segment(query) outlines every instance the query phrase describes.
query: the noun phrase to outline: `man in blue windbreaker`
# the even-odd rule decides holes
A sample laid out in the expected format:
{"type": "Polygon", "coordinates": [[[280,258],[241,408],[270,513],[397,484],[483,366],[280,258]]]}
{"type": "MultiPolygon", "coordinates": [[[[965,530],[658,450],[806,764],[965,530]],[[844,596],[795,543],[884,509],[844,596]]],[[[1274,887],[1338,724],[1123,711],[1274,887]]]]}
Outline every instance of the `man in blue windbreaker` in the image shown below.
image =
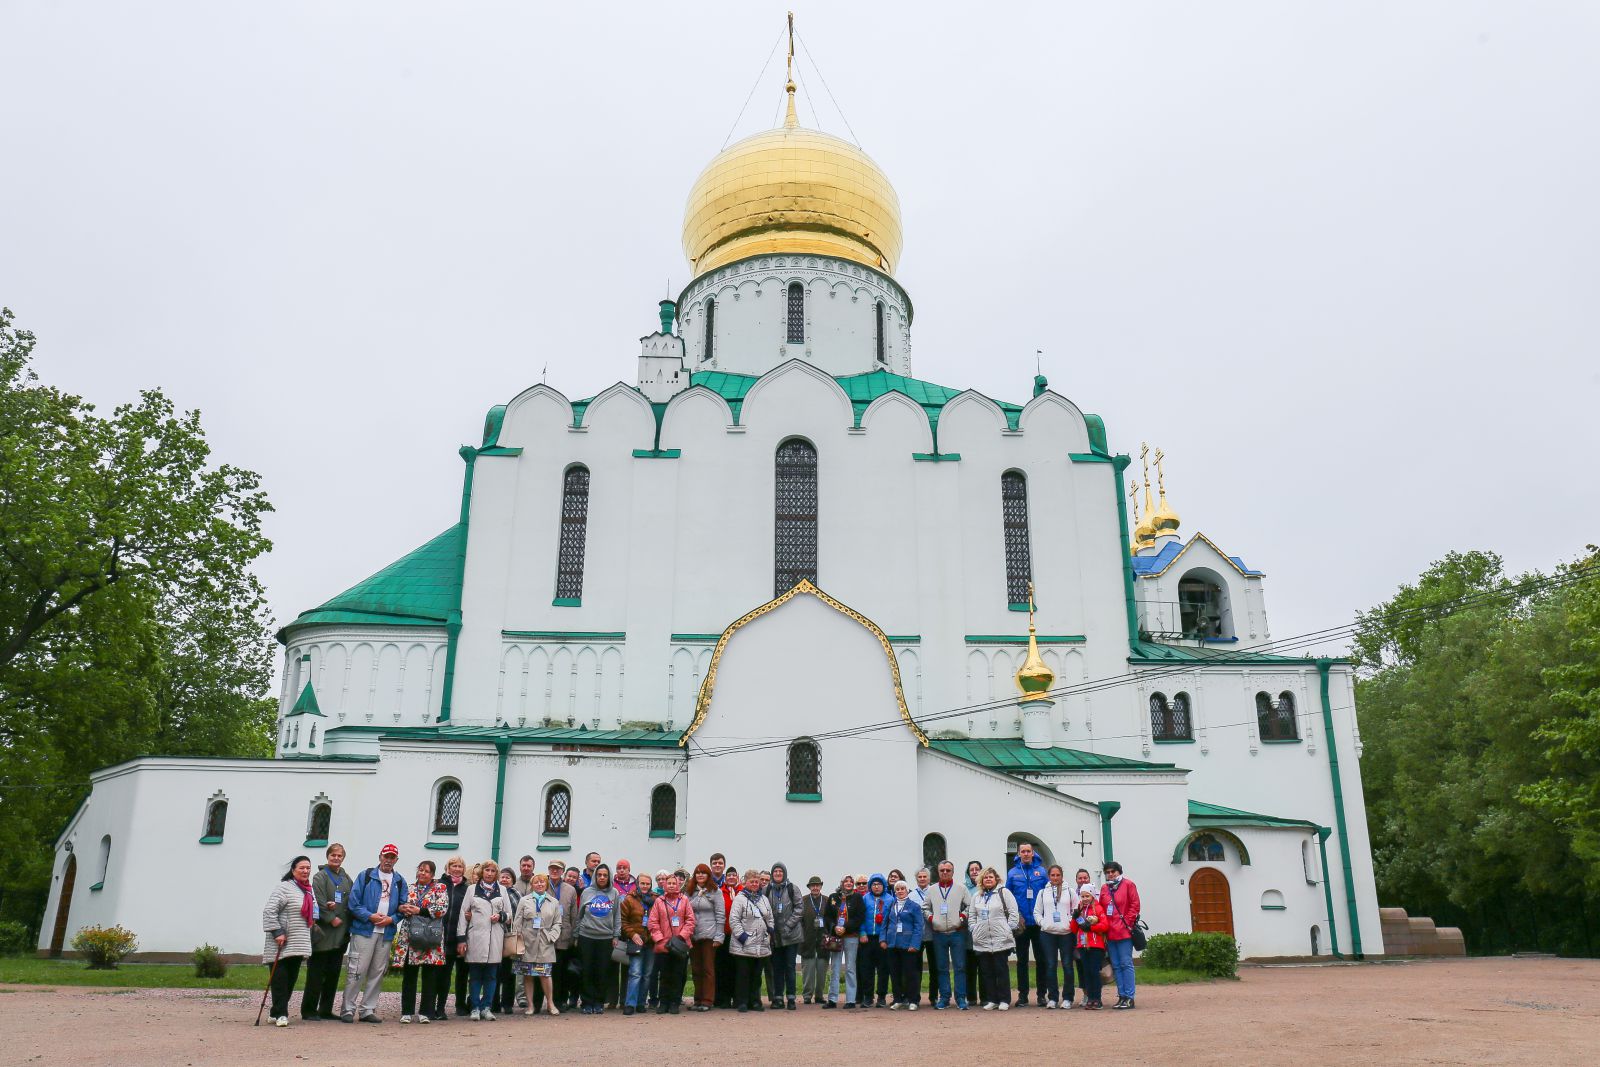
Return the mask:
{"type": "Polygon", "coordinates": [[[1034,847],[1030,842],[1024,841],[1019,844],[1016,860],[1007,875],[1006,883],[1025,919],[1025,926],[1016,933],[1017,973],[1018,997],[1015,1006],[1019,1008],[1028,1006],[1029,978],[1028,967],[1031,948],[1036,962],[1036,987],[1039,1005],[1043,1007],[1045,994],[1045,962],[1038,952],[1039,940],[1039,928],[1034,913],[1037,896],[1048,883],[1048,866],[1037,858],[1034,847]]]}

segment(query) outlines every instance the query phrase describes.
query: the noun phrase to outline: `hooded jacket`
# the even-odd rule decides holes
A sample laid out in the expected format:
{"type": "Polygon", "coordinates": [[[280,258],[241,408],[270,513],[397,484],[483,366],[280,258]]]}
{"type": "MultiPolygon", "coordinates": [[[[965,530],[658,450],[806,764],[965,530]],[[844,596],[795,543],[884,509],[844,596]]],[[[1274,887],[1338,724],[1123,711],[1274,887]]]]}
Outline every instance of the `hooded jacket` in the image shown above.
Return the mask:
{"type": "Polygon", "coordinates": [[[892,950],[909,950],[920,951],[925,920],[921,903],[908,894],[904,900],[894,899],[886,912],[883,928],[880,932],[880,942],[892,950]]]}
{"type": "Polygon", "coordinates": [[[764,892],[773,914],[773,946],[800,946],[803,940],[803,930],[801,908],[803,892],[791,881],[786,865],[780,862],[772,865],[774,880],[764,892]],[[783,880],[781,884],[776,880],[778,871],[783,871],[783,880]]]}
{"type": "Polygon", "coordinates": [[[874,873],[869,878],[867,894],[861,898],[863,903],[864,915],[860,930],[861,935],[869,939],[880,940],[883,923],[886,919],[888,907],[894,898],[887,893],[886,877],[880,873],[874,873]]]}
{"type": "Polygon", "coordinates": [[[1030,865],[1023,865],[1019,857],[1008,872],[1004,883],[1024,913],[1024,920],[1027,926],[1037,926],[1034,915],[1038,894],[1048,883],[1048,866],[1036,855],[1030,865]]]}

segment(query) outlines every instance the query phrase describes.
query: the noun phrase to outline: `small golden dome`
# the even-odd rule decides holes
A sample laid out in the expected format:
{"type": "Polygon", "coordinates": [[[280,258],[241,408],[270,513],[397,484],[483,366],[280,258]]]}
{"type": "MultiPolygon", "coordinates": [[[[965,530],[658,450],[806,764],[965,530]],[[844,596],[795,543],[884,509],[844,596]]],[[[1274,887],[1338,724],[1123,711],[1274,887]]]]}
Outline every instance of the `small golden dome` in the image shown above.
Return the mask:
{"type": "Polygon", "coordinates": [[[1055,682],[1055,675],[1043,660],[1038,650],[1033,610],[1033,587],[1029,583],[1029,637],[1027,657],[1015,676],[1015,682],[1022,694],[1018,702],[1049,700],[1049,692],[1055,682]]]}
{"type": "Polygon", "coordinates": [[[1139,521],[1134,530],[1134,536],[1135,544],[1141,547],[1152,543],[1157,535],[1153,514],[1148,514],[1139,521]]]}
{"type": "Polygon", "coordinates": [[[1170,535],[1176,536],[1180,525],[1180,519],[1177,513],[1170,506],[1163,491],[1160,495],[1157,509],[1151,517],[1155,537],[1170,535]]]}
{"type": "Polygon", "coordinates": [[[715,156],[696,181],[687,200],[682,244],[696,276],[745,257],[766,254],[808,254],[839,258],[891,273],[902,251],[902,223],[897,195],[879,166],[855,145],[826,133],[800,128],[793,118],[791,92],[791,116],[784,126],[742,140],[715,156]]]}

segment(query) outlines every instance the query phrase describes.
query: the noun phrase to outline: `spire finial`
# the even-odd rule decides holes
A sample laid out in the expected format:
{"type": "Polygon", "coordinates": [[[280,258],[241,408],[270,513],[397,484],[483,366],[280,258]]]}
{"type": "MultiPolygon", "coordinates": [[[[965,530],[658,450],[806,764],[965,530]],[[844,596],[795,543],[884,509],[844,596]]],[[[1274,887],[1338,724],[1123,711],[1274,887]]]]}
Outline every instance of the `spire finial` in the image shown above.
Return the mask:
{"type": "Polygon", "coordinates": [[[1164,478],[1163,469],[1164,453],[1159,447],[1154,451],[1154,455],[1158,478],[1158,489],[1160,496],[1164,498],[1164,478]]]}
{"type": "Polygon", "coordinates": [[[1031,580],[1028,584],[1029,631],[1031,637],[1036,633],[1035,624],[1034,586],[1031,580]]]}
{"type": "Polygon", "coordinates": [[[1150,492],[1149,463],[1150,448],[1148,443],[1142,442],[1140,452],[1143,471],[1144,507],[1147,514],[1152,513],[1154,509],[1150,492]]]}
{"type": "Polygon", "coordinates": [[[1029,629],[1028,652],[1025,661],[1016,674],[1015,681],[1022,694],[1019,703],[1049,699],[1049,691],[1055,680],[1054,674],[1042,658],[1038,649],[1034,616],[1034,593],[1032,581],[1028,585],[1029,629]]]}
{"type": "Polygon", "coordinates": [[[794,44],[794,15],[791,10],[787,13],[788,29],[788,50],[786,60],[786,79],[787,107],[784,128],[789,129],[798,128],[799,124],[796,109],[796,86],[793,76],[794,44]]]}
{"type": "Polygon", "coordinates": [[[1159,502],[1158,510],[1151,515],[1151,522],[1155,528],[1156,536],[1172,535],[1176,536],[1180,525],[1179,516],[1170,506],[1165,495],[1163,463],[1165,456],[1161,449],[1156,449],[1155,456],[1158,482],[1159,502]]]}

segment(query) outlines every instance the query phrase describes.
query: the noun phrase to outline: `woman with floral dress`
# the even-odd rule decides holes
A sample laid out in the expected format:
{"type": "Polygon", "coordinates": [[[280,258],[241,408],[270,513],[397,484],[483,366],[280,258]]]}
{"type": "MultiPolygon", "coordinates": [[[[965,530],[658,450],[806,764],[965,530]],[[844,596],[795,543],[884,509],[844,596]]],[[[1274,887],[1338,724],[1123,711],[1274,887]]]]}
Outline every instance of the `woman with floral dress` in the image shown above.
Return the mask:
{"type": "Polygon", "coordinates": [[[400,906],[400,913],[406,917],[398,926],[391,958],[391,966],[402,970],[402,1023],[425,1023],[443,1019],[442,1013],[430,1016],[440,998],[439,982],[444,977],[445,951],[443,940],[443,921],[450,908],[450,887],[448,883],[436,880],[434,862],[424,859],[418,865],[415,881],[408,887],[406,900],[400,906]],[[440,938],[430,946],[420,946],[411,941],[412,924],[418,915],[434,922],[418,922],[419,926],[430,926],[438,932],[440,938]],[[415,1013],[420,976],[422,1013],[415,1013]]]}

